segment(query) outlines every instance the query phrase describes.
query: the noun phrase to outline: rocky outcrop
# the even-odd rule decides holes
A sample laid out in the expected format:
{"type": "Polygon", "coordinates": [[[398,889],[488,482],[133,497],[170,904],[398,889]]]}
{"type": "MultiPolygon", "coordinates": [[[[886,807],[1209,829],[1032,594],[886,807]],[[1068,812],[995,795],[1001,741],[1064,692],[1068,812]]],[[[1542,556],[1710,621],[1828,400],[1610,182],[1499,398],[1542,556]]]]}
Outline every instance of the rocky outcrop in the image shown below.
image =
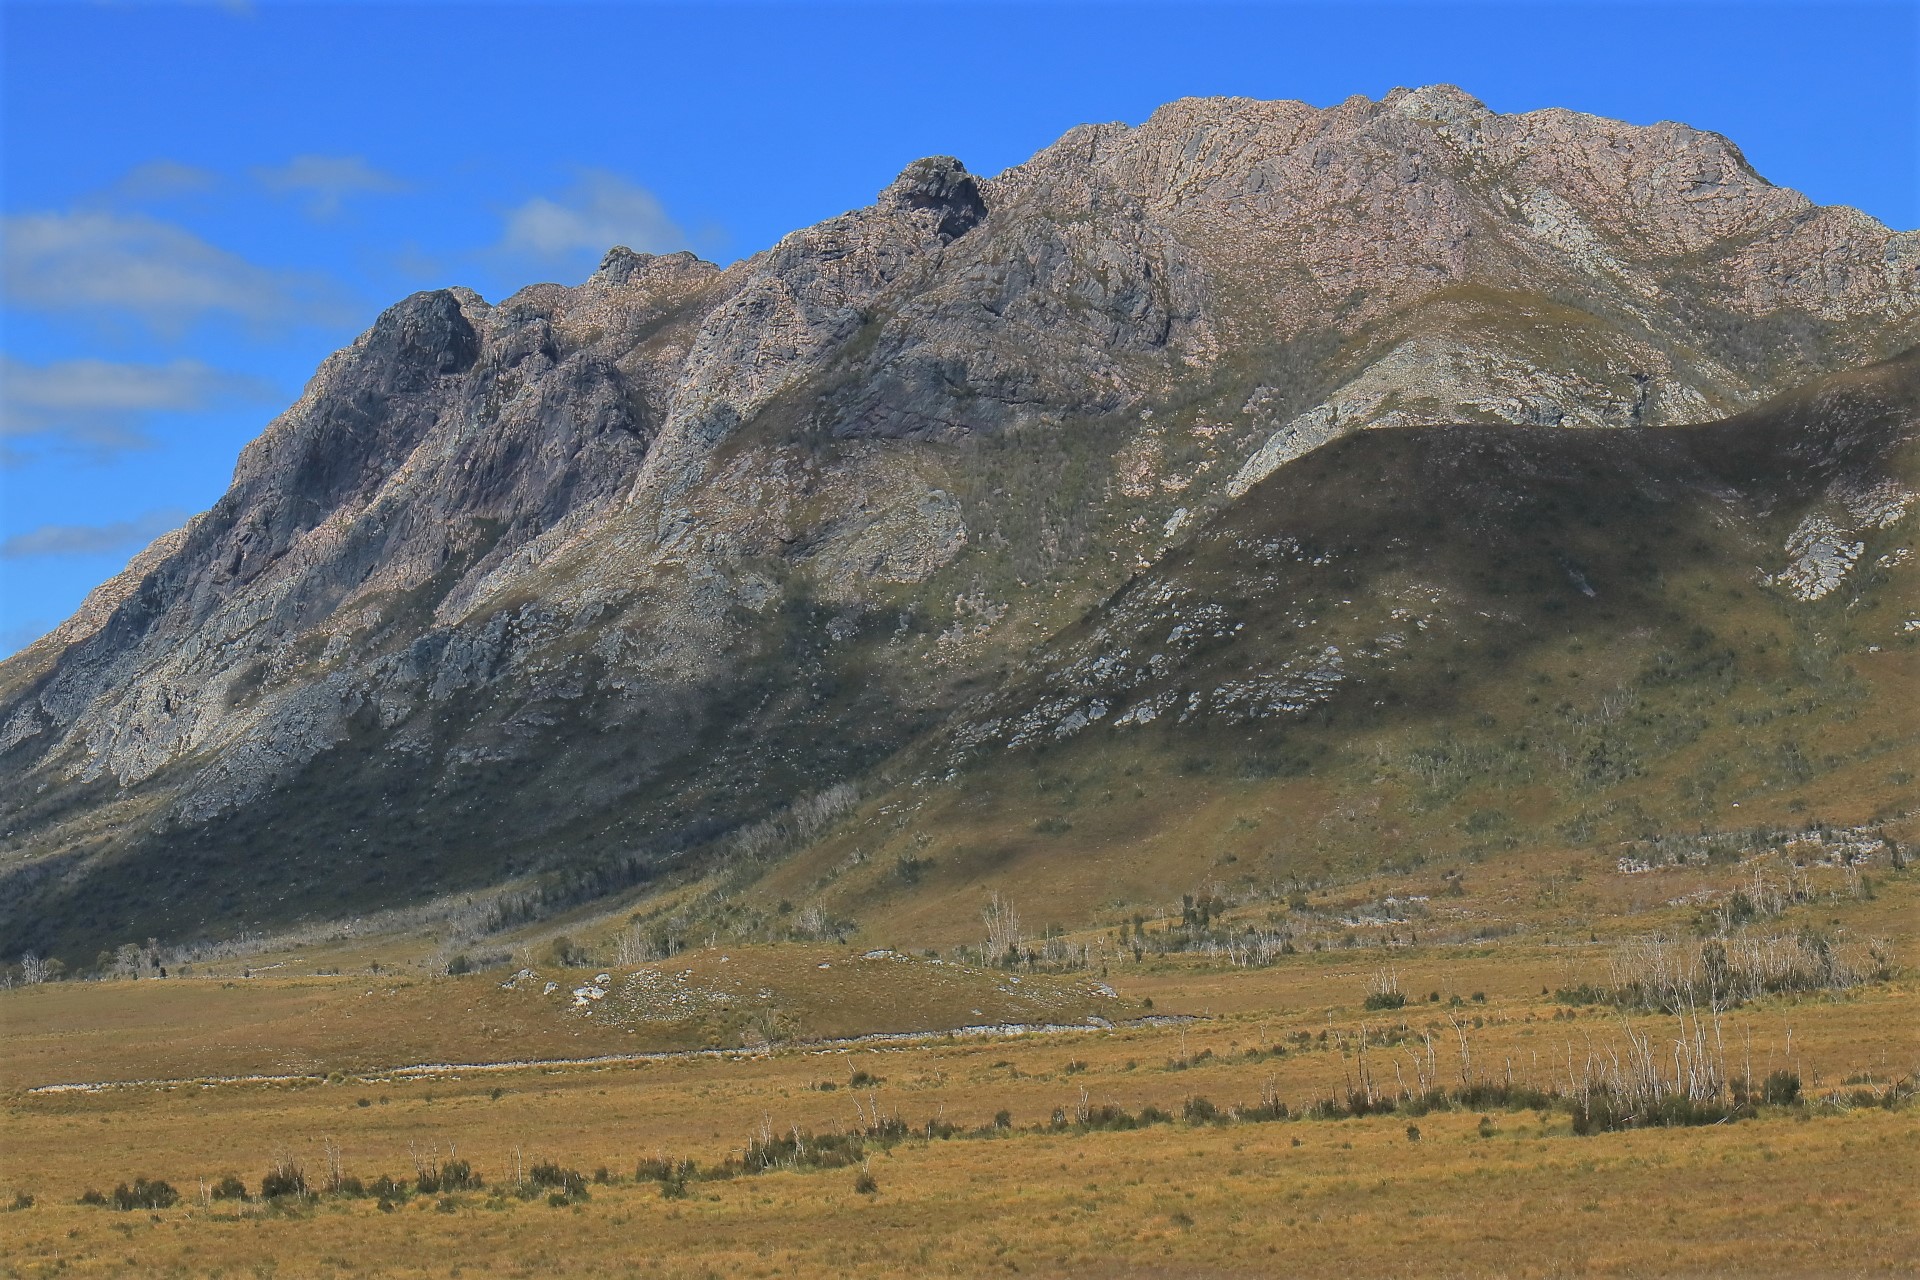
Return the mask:
{"type": "MultiPolygon", "coordinates": [[[[1444,85],[1331,107],[1216,99],[1175,102],[1140,126],[1085,126],[1006,174],[981,180],[950,157],[914,162],[868,206],[803,230],[731,267],[615,249],[582,286],[535,285],[495,305],[463,289],[416,294],[322,366],[300,399],[247,448],[220,503],[147,551],[55,634],[0,667],[0,878],[60,861],[0,924],[43,945],[346,910],[537,868],[614,860],[634,875],[786,800],[880,759],[1287,461],[1355,429],[1435,422],[1634,428],[1715,418],[1810,376],[1883,356],[1920,337],[1920,240],[1765,183],[1727,140],[1672,124],[1643,129],[1557,110],[1504,117],[1444,85]],[[273,893],[248,869],[278,859],[273,893]]],[[[1338,678],[1310,662],[1287,689],[1338,678]]]]}

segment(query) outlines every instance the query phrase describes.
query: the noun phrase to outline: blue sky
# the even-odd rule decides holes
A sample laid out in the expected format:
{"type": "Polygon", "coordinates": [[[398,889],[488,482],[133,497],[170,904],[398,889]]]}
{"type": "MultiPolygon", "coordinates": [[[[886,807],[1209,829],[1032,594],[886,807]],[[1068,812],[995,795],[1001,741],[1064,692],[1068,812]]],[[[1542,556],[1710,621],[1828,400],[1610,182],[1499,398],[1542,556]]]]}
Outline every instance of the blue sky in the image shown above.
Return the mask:
{"type": "Polygon", "coordinates": [[[407,292],[459,282],[496,299],[533,280],[579,281],[613,242],[728,261],[766,247],[787,231],[864,203],[912,158],[945,152],[988,174],[1020,161],[1078,122],[1141,119],[1176,96],[1226,94],[1328,103],[1401,85],[1454,82],[1503,112],[1561,105],[1646,124],[1669,118],[1730,135],[1766,177],[1905,229],[1920,226],[1920,4],[1874,4],[1105,4],[663,5],[7,3],[0,5],[0,164],[4,295],[0,295],[0,655],[53,627],[147,540],[220,496],[240,448],[295,397],[314,366],[407,292]]]}

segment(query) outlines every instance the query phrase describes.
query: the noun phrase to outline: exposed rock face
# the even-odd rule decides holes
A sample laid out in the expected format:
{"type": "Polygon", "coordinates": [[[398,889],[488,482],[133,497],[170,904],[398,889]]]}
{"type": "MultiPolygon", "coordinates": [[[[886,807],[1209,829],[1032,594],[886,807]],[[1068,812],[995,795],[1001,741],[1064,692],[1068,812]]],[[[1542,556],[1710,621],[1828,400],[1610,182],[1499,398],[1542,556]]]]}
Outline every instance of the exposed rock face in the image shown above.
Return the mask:
{"type": "Polygon", "coordinates": [[[48,946],[344,911],[540,866],[636,853],[656,861],[894,751],[984,676],[1106,595],[1203,513],[1236,500],[1285,461],[1353,429],[1427,422],[1633,427],[1716,418],[1812,375],[1881,357],[1920,338],[1920,238],[1766,184],[1726,140],[1672,124],[1643,129],[1557,110],[1500,117],[1453,88],[1435,87],[1317,111],[1298,103],[1182,100],[1139,127],[1080,127],[1021,167],[982,181],[945,157],[915,162],[868,207],[803,230],[731,268],[616,249],[579,288],[535,285],[494,306],[462,289],[415,295],[322,367],[302,397],[244,452],[228,495],[184,530],[156,543],[57,632],[0,667],[0,875],[13,877],[0,931],[48,946]]]}
{"type": "Polygon", "coordinates": [[[1296,721],[1355,688],[1349,703],[1414,700],[1433,686],[1434,654],[1511,652],[1560,640],[1577,626],[1652,635],[1658,626],[1684,633],[1691,618],[1661,594],[1671,579],[1712,582],[1726,597],[1754,586],[1781,611],[1836,596],[1821,628],[1840,612],[1881,644],[1897,637],[1885,605],[1912,598],[1909,558],[1916,441],[1920,443],[1920,347],[1894,360],[1821,381],[1726,422],[1626,432],[1567,432],[1513,427],[1423,426],[1354,436],[1248,490],[1242,500],[1035,655],[1023,680],[985,699],[947,735],[945,760],[960,765],[984,752],[1114,733],[1164,720],[1227,727],[1296,721]],[[1865,557],[1883,571],[1870,582],[1854,571],[1865,557]],[[1342,483],[1349,474],[1368,477],[1364,488],[1342,483]]]}

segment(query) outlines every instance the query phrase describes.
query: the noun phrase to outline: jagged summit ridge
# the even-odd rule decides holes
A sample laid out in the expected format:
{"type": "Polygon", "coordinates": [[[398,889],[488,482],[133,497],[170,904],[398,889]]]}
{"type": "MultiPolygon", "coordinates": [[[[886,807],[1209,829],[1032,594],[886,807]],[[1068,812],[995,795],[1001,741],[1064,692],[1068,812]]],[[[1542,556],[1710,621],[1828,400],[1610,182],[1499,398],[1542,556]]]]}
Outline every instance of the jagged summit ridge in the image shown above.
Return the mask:
{"type": "MultiPolygon", "coordinates": [[[[981,180],[949,156],[913,162],[868,205],[805,229],[730,267],[615,248],[581,286],[534,285],[494,305],[463,288],[422,293],[393,306],[246,449],[222,501],[147,552],[58,632],[0,667],[0,775],[6,793],[0,875],[53,876],[69,888],[191,849],[208,875],[263,846],[383,900],[575,857],[641,849],[667,856],[895,750],[998,668],[1102,599],[1201,515],[1236,501],[1287,460],[1357,428],[1443,422],[1625,427],[1714,419],[1818,374],[1882,357],[1916,340],[1917,238],[1764,183],[1727,141],[1673,124],[1640,128],[1557,110],[1506,117],[1439,85],[1316,110],[1298,103],[1196,98],[1167,105],[1140,126],[1086,125],[1007,173],[981,180]],[[384,831],[360,809],[418,815],[384,831]]],[[[172,883],[171,927],[198,927],[199,880],[172,883]]]]}

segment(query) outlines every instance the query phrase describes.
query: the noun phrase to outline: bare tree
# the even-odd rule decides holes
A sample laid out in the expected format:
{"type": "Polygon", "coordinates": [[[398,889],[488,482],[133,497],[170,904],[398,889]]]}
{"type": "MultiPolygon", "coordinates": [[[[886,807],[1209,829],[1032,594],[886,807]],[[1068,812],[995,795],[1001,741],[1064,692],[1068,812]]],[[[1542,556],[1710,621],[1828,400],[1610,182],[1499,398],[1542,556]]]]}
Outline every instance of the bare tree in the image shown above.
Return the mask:
{"type": "Polygon", "coordinates": [[[995,960],[1018,950],[1021,940],[1018,915],[1011,901],[1002,899],[996,891],[983,911],[983,918],[986,926],[988,960],[995,960]]]}

